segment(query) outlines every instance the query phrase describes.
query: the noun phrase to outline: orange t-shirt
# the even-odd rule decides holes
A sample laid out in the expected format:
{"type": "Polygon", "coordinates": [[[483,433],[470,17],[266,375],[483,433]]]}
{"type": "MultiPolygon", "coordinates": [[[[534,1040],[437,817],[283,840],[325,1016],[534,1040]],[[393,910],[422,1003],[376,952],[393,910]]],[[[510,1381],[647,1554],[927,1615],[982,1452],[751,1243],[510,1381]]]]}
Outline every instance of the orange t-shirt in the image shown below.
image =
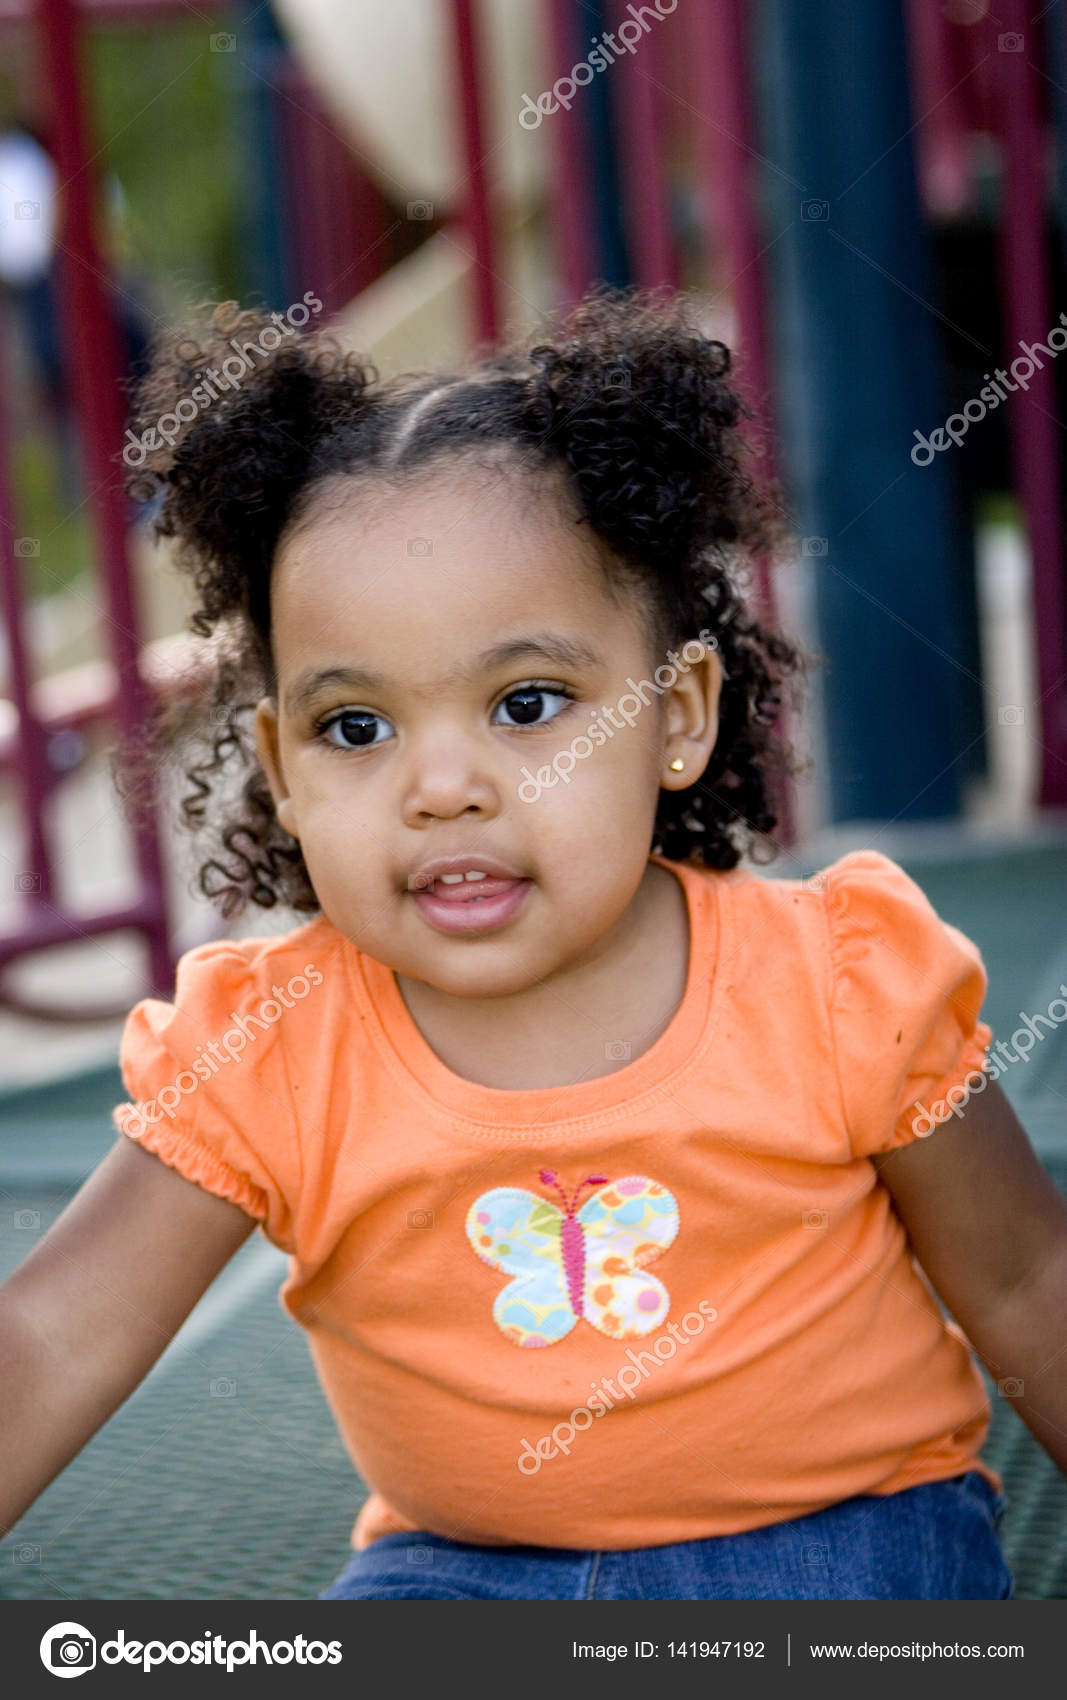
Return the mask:
{"type": "Polygon", "coordinates": [[[291,1260],[278,1301],[305,1329],[323,1388],[353,1462],[372,1490],[351,1532],[358,1549],[390,1530],[423,1529],[462,1541],[614,1550],[728,1534],[803,1515],[858,1493],[883,1494],[979,1468],[999,1488],[1000,1477],[977,1459],[991,1411],[963,1333],[941,1315],[869,1156],[914,1139],[922,1107],[945,1120],[945,1092],[980,1066],[992,1033],[978,1018],[987,978],[976,946],[939,918],[917,886],[884,855],[862,850],[803,883],[654,859],[680,877],[688,902],[691,950],[684,999],[657,1041],[614,1073],[569,1085],[504,1091],[453,1074],[417,1030],[390,969],[362,953],[323,916],[281,937],[211,942],[181,957],[174,1003],[144,999],[129,1015],[120,1056],[131,1104],[114,1110],[116,1125],[195,1183],[242,1206],[291,1260]]]}

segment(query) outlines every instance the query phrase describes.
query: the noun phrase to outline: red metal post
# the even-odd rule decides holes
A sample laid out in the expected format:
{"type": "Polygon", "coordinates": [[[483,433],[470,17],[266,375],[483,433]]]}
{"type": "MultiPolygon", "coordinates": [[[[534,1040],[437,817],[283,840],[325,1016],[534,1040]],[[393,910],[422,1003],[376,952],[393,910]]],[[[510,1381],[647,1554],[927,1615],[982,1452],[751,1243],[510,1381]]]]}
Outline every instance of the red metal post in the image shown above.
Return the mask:
{"type": "MultiPolygon", "coordinates": [[[[1042,768],[1038,802],[1047,807],[1067,805],[1067,621],[1065,607],[1062,517],[1060,503],[1057,405],[1050,357],[1038,353],[1025,390],[1011,396],[1010,417],[1015,484],[1025,513],[1030,546],[1042,754],[1042,768]]],[[[1001,257],[1006,327],[1011,347],[1003,358],[1008,368],[1036,342],[1043,343],[1058,321],[1050,317],[1046,246],[1044,125],[1032,56],[1036,47],[1028,7],[1020,0],[1002,0],[992,31],[1003,41],[1020,37],[1024,48],[997,52],[1003,149],[1001,257]]]]}
{"type": "Polygon", "coordinates": [[[945,7],[931,7],[926,0],[908,0],[906,12],[910,76],[914,93],[917,136],[916,152],[920,190],[926,211],[937,218],[955,218],[973,211],[977,189],[969,163],[969,138],[965,120],[968,95],[966,79],[974,73],[962,68],[959,38],[961,24],[946,15],[945,7]]]}
{"type": "Polygon", "coordinates": [[[473,0],[452,0],[459,85],[460,114],[466,171],[464,220],[473,248],[474,316],[477,341],[495,342],[499,335],[498,284],[494,235],[485,167],[485,146],[481,96],[479,43],[473,0]]]}
{"type": "MultiPolygon", "coordinates": [[[[549,205],[564,301],[568,306],[578,301],[592,282],[595,268],[588,138],[584,130],[588,111],[583,103],[575,101],[569,111],[561,107],[555,114],[542,114],[542,122],[550,125],[552,172],[549,205]]],[[[551,80],[566,74],[581,56],[573,0],[546,0],[546,26],[551,80]]],[[[534,90],[534,101],[542,91],[534,90]]]]}
{"type": "MultiPolygon", "coordinates": [[[[738,324],[741,374],[748,399],[757,413],[764,454],[763,464],[768,482],[777,476],[769,407],[769,370],[764,315],[764,284],[760,233],[755,210],[758,185],[746,82],[747,62],[740,0],[709,0],[688,15],[693,35],[693,61],[700,80],[700,96],[695,102],[703,164],[707,219],[725,260],[738,324]]],[[[765,615],[773,616],[773,596],[766,562],[758,563],[759,597],[765,615]]]]}
{"type": "MultiPolygon", "coordinates": [[[[119,738],[136,748],[150,704],[138,667],[139,636],[126,543],[127,513],[119,453],[124,422],[119,380],[121,368],[117,334],[105,280],[106,272],[94,231],[91,164],[78,51],[79,9],[71,0],[39,0],[37,13],[43,65],[51,103],[50,130],[60,186],[57,247],[60,264],[62,323],[67,336],[67,362],[78,421],[98,568],[105,596],[108,646],[118,672],[117,711],[119,738]]],[[[170,990],[174,965],[168,938],[164,877],[157,833],[154,799],[146,799],[146,809],[132,827],[153,990],[170,990]]]]}
{"type": "Polygon", "coordinates": [[[10,695],[16,715],[16,734],[13,761],[20,789],[25,832],[26,864],[15,876],[18,887],[33,899],[51,901],[54,895],[52,863],[45,829],[44,814],[53,776],[48,768],[45,733],[31,705],[31,673],[24,636],[20,558],[16,553],[16,519],[9,475],[11,460],[4,398],[6,393],[4,349],[0,341],[0,603],[7,649],[7,666],[10,695]]]}
{"type": "MultiPolygon", "coordinates": [[[[758,191],[757,162],[748,93],[748,55],[741,0],[708,0],[687,14],[692,36],[692,65],[699,81],[694,100],[706,198],[706,219],[725,260],[738,328],[740,377],[757,419],[765,483],[773,483],[778,477],[771,415],[769,365],[764,311],[765,287],[760,230],[756,212],[758,191]]],[[[762,558],[755,561],[756,597],[761,617],[773,624],[776,614],[769,562],[762,558]]],[[[795,833],[792,789],[787,782],[779,799],[780,835],[784,843],[793,843],[795,833]]],[[[779,720],[788,732],[784,710],[779,720]]]]}

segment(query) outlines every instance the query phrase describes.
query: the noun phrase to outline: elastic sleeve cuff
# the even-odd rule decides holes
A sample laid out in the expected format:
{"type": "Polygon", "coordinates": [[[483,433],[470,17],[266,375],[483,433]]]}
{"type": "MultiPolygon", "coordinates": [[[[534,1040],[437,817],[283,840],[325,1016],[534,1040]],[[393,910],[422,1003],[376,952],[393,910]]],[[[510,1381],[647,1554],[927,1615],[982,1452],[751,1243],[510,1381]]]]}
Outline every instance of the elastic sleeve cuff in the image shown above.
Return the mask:
{"type": "Polygon", "coordinates": [[[259,1222],[266,1223],[270,1211],[266,1191],[232,1167],[205,1143],[183,1129],[161,1123],[146,1125],[134,1103],[124,1103],[113,1109],[112,1118],[117,1131],[149,1150],[186,1179],[219,1197],[235,1204],[259,1222]]]}
{"type": "Polygon", "coordinates": [[[963,1044],[954,1067],[939,1080],[919,1094],[899,1116],[887,1149],[894,1149],[909,1143],[914,1139],[928,1137],[936,1128],[954,1115],[959,1116],[973,1091],[984,1091],[990,1077],[985,1068],[992,1030],[988,1024],[979,1021],[973,1033],[963,1044]]]}

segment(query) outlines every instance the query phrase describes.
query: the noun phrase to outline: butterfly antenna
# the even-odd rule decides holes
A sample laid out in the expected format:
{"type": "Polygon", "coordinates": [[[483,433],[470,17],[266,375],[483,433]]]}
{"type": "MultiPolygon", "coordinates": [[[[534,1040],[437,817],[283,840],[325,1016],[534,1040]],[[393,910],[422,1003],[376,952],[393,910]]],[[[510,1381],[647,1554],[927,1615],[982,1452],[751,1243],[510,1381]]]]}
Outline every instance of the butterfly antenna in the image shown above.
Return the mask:
{"type": "Polygon", "coordinates": [[[606,1184],[607,1177],[600,1175],[591,1175],[577,1185],[572,1198],[568,1197],[554,1170],[542,1169],[539,1173],[539,1178],[544,1185],[554,1187],[559,1193],[563,1201],[566,1216],[570,1217],[574,1215],[580,1193],[586,1186],[606,1184]]]}
{"type": "Polygon", "coordinates": [[[566,1215],[571,1215],[572,1207],[555,1171],[543,1168],[539,1173],[539,1178],[545,1186],[553,1187],[559,1193],[562,1198],[566,1215]]]}
{"type": "Polygon", "coordinates": [[[582,1190],[588,1186],[595,1186],[606,1184],[608,1177],[601,1175],[591,1175],[581,1182],[575,1189],[572,1208],[576,1208],[578,1198],[582,1190]]]}

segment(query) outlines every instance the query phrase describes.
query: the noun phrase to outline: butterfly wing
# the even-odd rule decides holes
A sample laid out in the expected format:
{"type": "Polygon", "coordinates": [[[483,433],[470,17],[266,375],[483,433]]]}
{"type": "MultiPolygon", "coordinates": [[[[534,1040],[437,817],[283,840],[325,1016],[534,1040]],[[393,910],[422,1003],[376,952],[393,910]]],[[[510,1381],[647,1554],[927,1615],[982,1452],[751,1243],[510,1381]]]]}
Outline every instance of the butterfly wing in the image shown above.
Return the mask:
{"type": "Polygon", "coordinates": [[[497,1188],[479,1197],[468,1212],[465,1231],[475,1252],[489,1266],[516,1277],[497,1297],[492,1312],[499,1329],[519,1346],[530,1347],[548,1346],[567,1336],[578,1320],[568,1298],[562,1255],[562,1213],[555,1205],[519,1188],[497,1188]]]}
{"type": "Polygon", "coordinates": [[[601,1332],[618,1339],[642,1337],[661,1325],[669,1312],[670,1296],[662,1282],[647,1272],[647,1266],[673,1243],[679,1228],[679,1212],[674,1198],[665,1187],[643,1176],[631,1176],[600,1187],[576,1214],[584,1231],[585,1265],[584,1317],[601,1332]]]}

